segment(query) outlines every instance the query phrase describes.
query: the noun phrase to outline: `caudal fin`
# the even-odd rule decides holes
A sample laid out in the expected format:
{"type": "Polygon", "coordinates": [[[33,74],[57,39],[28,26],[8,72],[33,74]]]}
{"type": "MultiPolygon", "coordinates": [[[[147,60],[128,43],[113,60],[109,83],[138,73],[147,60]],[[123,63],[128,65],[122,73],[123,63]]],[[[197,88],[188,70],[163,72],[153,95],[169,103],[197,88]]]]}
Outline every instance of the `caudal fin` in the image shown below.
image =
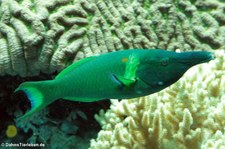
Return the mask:
{"type": "Polygon", "coordinates": [[[38,82],[26,82],[21,84],[15,91],[15,92],[19,91],[23,91],[25,93],[29,100],[31,104],[31,109],[26,114],[21,117],[19,117],[19,119],[24,118],[31,115],[32,114],[37,111],[42,109],[51,103],[55,100],[54,97],[56,96],[52,95],[55,93],[53,92],[52,91],[52,81],[40,81],[38,82]]]}

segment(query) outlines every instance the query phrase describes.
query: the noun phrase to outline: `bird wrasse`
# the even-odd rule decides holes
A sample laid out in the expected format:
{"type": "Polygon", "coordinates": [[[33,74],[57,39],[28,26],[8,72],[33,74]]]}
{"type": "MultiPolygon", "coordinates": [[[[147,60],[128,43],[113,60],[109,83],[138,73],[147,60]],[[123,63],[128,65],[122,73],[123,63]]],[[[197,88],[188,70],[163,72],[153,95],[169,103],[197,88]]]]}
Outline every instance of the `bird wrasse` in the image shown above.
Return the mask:
{"type": "Polygon", "coordinates": [[[72,64],[59,73],[54,80],[50,80],[33,82],[24,82],[14,91],[22,91],[25,93],[31,104],[31,109],[24,115],[21,118],[27,117],[36,111],[40,110],[56,100],[62,98],[66,100],[85,102],[93,102],[104,99],[129,99],[148,95],[159,91],[169,86],[179,80],[186,71],[191,67],[198,64],[210,61],[210,60],[214,59],[214,55],[210,52],[203,51],[181,52],[177,53],[177,52],[163,50],[141,49],[133,49],[129,50],[122,50],[85,58],[72,64]]]}

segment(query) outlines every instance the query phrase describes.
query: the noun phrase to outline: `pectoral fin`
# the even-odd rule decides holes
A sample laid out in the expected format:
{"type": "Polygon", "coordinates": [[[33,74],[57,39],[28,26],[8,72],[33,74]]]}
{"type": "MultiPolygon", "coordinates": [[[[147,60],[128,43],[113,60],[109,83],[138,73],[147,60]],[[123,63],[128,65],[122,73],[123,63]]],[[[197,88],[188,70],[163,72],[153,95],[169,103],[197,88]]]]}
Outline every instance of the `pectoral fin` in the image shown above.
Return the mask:
{"type": "Polygon", "coordinates": [[[114,78],[122,85],[128,87],[136,83],[136,79],[129,79],[119,75],[113,75],[114,78]]]}

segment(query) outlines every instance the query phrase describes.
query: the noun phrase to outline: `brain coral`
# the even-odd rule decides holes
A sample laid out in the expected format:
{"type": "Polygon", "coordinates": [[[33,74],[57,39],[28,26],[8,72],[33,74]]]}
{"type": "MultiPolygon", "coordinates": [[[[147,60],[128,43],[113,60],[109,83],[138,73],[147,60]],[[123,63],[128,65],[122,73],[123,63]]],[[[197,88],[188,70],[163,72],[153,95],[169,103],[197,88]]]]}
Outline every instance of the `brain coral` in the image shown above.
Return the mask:
{"type": "Polygon", "coordinates": [[[0,76],[5,74],[25,76],[37,75],[41,71],[47,73],[51,73],[55,71],[59,71],[72,62],[88,56],[114,50],[133,48],[160,48],[174,50],[178,48],[184,50],[211,50],[224,48],[225,44],[225,3],[220,0],[187,0],[183,1],[165,0],[0,0],[0,76]]]}
{"type": "Polygon", "coordinates": [[[117,148],[124,149],[172,149],[176,148],[183,149],[195,149],[199,148],[206,149],[218,149],[225,148],[225,131],[224,127],[225,123],[225,51],[218,51],[216,55],[217,59],[207,64],[198,65],[190,69],[177,83],[162,91],[149,96],[128,100],[123,100],[119,102],[118,100],[111,100],[111,107],[107,112],[101,111],[99,115],[95,115],[102,127],[102,129],[99,133],[97,139],[91,141],[90,149],[119,149],[117,148]]]}

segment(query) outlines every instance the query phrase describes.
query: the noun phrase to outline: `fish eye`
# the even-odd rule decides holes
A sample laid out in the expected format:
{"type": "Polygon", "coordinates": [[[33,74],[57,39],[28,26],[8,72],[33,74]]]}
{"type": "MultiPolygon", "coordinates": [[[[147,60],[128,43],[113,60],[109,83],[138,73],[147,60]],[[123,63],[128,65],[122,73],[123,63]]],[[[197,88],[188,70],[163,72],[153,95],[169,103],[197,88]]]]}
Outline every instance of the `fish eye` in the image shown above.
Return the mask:
{"type": "Polygon", "coordinates": [[[165,58],[161,60],[161,65],[163,66],[167,66],[169,63],[169,59],[167,58],[165,58]]]}

